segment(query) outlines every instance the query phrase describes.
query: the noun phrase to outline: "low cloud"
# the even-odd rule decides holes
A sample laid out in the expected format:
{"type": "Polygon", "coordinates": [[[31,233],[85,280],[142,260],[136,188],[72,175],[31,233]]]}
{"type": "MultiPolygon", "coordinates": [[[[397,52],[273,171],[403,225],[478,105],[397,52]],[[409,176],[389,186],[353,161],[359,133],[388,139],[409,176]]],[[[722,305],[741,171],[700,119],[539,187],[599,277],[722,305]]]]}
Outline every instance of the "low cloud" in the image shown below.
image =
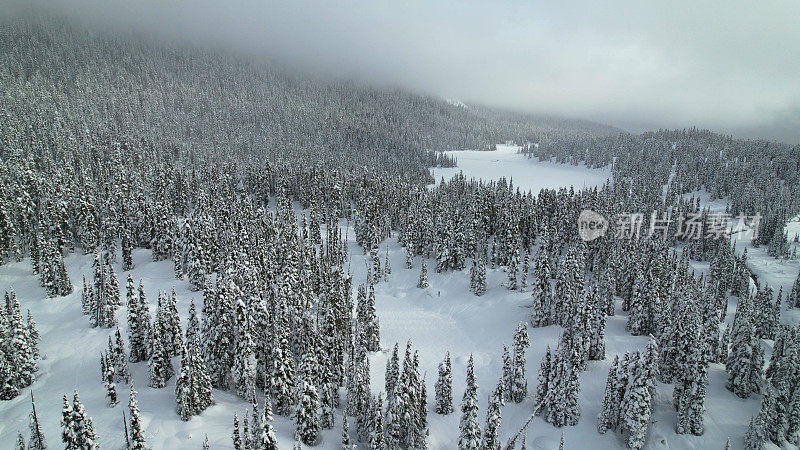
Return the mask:
{"type": "Polygon", "coordinates": [[[584,118],[632,129],[699,126],[746,136],[771,138],[800,143],[800,30],[800,1],[664,2],[618,1],[541,2],[527,1],[326,1],[112,0],[58,0],[40,5],[97,25],[145,33],[185,44],[233,49],[277,61],[323,77],[350,78],[380,85],[395,86],[453,99],[525,111],[584,118]]]}

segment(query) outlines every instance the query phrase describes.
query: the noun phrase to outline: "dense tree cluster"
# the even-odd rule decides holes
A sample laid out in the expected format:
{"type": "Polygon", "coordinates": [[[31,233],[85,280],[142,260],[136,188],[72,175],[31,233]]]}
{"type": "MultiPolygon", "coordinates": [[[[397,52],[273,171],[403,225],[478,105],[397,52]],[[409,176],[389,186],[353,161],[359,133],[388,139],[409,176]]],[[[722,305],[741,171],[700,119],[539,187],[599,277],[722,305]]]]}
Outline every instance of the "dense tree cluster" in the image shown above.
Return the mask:
{"type": "Polygon", "coordinates": [[[21,389],[28,387],[33,383],[39,357],[38,342],[40,338],[34,319],[28,310],[27,319],[23,318],[15,291],[13,289],[9,292],[5,291],[4,304],[0,306],[0,400],[9,400],[17,396],[21,389]]]}
{"type": "Polygon", "coordinates": [[[644,447],[646,437],[652,411],[652,403],[655,392],[656,354],[655,344],[651,344],[644,352],[626,353],[622,359],[616,357],[609,371],[602,404],[602,409],[598,419],[598,432],[603,433],[609,430],[618,430],[627,434],[626,447],[634,449],[640,449],[644,447]]]}

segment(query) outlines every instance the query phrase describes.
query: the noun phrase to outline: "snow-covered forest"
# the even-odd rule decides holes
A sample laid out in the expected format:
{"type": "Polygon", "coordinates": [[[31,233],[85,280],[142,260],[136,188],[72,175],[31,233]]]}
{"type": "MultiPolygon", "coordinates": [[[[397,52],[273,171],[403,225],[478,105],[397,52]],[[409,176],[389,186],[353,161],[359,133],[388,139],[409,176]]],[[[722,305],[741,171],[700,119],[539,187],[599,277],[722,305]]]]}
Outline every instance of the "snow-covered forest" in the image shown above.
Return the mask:
{"type": "Polygon", "coordinates": [[[175,46],[121,32],[97,30],[54,18],[5,20],[0,26],[0,289],[0,448],[135,449],[157,448],[324,449],[797,448],[800,437],[800,225],[800,146],[736,138],[700,129],[665,130],[636,134],[589,122],[509,112],[390,89],[305,77],[232,53],[175,46]],[[589,240],[578,231],[586,210],[608,219],[606,235],[589,240]],[[469,177],[459,169],[466,150],[483,152],[469,177]],[[502,164],[515,164],[515,178],[505,176],[507,166],[489,166],[490,154],[505,154],[502,164]]]}

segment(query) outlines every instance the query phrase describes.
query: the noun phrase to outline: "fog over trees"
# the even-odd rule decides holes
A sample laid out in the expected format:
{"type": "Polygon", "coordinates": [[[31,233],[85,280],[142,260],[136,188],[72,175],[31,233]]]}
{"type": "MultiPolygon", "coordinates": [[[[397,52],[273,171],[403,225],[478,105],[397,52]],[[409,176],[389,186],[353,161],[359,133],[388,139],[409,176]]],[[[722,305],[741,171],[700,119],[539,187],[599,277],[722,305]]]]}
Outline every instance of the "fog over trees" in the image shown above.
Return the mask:
{"type": "Polygon", "coordinates": [[[21,448],[153,448],[176,446],[255,448],[488,449],[522,448],[539,433],[557,429],[561,446],[601,444],[638,449],[658,446],[656,436],[681,446],[685,435],[699,436],[704,447],[725,446],[718,418],[730,418],[733,447],[797,446],[800,432],[800,283],[797,240],[785,227],[800,214],[800,146],[768,140],[747,140],[692,126],[633,133],[599,123],[463,103],[411,90],[293,70],[241,51],[163,40],[169,33],[153,37],[53,15],[2,18],[0,38],[0,288],[6,292],[0,311],[0,421],[18,426],[22,402],[27,430],[0,427],[21,448]],[[511,143],[525,162],[608,169],[612,177],[602,185],[521,191],[511,179],[432,178],[430,167],[458,167],[449,150],[495,151],[500,143],[511,143]],[[413,311],[387,309],[414,295],[454,316],[487,301],[498,311],[515,299],[525,299],[508,320],[463,330],[478,340],[500,336],[508,343],[490,354],[442,334],[441,340],[453,346],[430,360],[424,345],[384,320],[406,313],[409,330],[420,321],[413,311]],[[61,342],[78,336],[92,349],[93,366],[62,374],[61,342]],[[587,209],[610,220],[605,236],[587,240],[578,229],[587,209]],[[752,417],[708,407],[711,398],[756,405],[752,417]],[[94,389],[77,388],[87,378],[94,389]]]}

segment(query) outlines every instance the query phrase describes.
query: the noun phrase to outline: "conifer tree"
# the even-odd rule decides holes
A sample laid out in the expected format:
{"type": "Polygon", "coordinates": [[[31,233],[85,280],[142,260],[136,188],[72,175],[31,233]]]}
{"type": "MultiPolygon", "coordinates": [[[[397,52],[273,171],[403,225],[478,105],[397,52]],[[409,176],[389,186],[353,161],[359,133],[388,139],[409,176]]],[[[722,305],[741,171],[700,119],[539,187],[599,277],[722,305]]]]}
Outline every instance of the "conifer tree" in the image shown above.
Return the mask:
{"type": "Polygon", "coordinates": [[[237,413],[235,411],[234,417],[232,437],[232,441],[234,449],[239,450],[243,450],[243,444],[242,437],[240,429],[240,425],[237,413]]]}
{"type": "Polygon", "coordinates": [[[115,381],[115,369],[112,361],[107,352],[101,356],[101,366],[103,377],[103,381],[106,387],[106,395],[108,398],[108,404],[112,407],[118,403],[118,398],[115,381]]]}
{"type": "Polygon", "coordinates": [[[545,402],[547,408],[546,421],[558,427],[575,425],[580,415],[580,407],[578,403],[579,387],[578,373],[571,360],[566,345],[559,344],[555,358],[552,363],[545,402]]]}
{"type": "Polygon", "coordinates": [[[403,431],[401,428],[401,421],[407,406],[407,400],[403,394],[403,390],[400,384],[395,384],[393,390],[393,394],[388,398],[386,412],[384,423],[386,430],[385,442],[387,448],[392,449],[399,448],[401,440],[403,437],[403,431]]]}
{"type": "Polygon", "coordinates": [[[62,431],[61,438],[66,450],[73,450],[80,449],[78,438],[75,432],[75,426],[73,422],[73,410],[66,394],[63,395],[63,404],[61,422],[62,431]]]}
{"type": "Polygon", "coordinates": [[[126,228],[122,234],[122,239],[121,243],[122,249],[122,271],[131,271],[134,267],[132,257],[132,253],[133,245],[129,230],[126,228]]]}
{"type": "Polygon", "coordinates": [[[478,422],[477,385],[474,373],[473,358],[471,354],[467,367],[466,388],[462,400],[461,410],[462,414],[459,427],[460,433],[458,444],[460,450],[472,450],[480,448],[481,432],[478,422]]]}
{"type": "Polygon", "coordinates": [[[617,419],[619,416],[619,404],[617,396],[618,387],[617,386],[617,373],[619,369],[619,357],[616,355],[608,374],[605,387],[601,412],[598,417],[598,433],[603,434],[610,429],[615,429],[617,426],[617,419]]]}
{"type": "Polygon", "coordinates": [[[633,358],[633,363],[629,368],[629,380],[626,386],[624,395],[620,409],[622,430],[628,432],[628,437],[626,443],[627,447],[633,449],[640,449],[644,447],[652,410],[651,403],[652,399],[647,371],[641,362],[641,358],[637,353],[633,358]]]}
{"type": "Polygon", "coordinates": [[[385,257],[385,259],[383,271],[384,281],[388,281],[388,277],[392,272],[389,257],[388,247],[387,246],[385,257]]]}
{"type": "Polygon", "coordinates": [[[749,450],[761,450],[766,442],[767,440],[765,419],[760,412],[752,417],[749,424],[748,429],[744,437],[744,449],[749,450]]]}
{"type": "Polygon", "coordinates": [[[162,328],[163,326],[161,322],[157,322],[153,335],[153,346],[152,355],[149,362],[149,385],[154,388],[161,388],[165,386],[167,382],[174,374],[174,370],[162,336],[162,328]]]}
{"type": "Polygon", "coordinates": [[[526,359],[525,352],[530,345],[530,343],[526,327],[524,323],[520,323],[514,335],[514,372],[511,393],[511,397],[515,403],[521,403],[527,394],[527,382],[525,372],[526,359]]]}
{"type": "Polygon", "coordinates": [[[36,323],[34,319],[30,310],[28,308],[26,320],[27,324],[27,329],[28,345],[30,350],[31,356],[34,360],[34,361],[40,358],[40,354],[38,344],[41,339],[40,334],[37,328],[36,323]]]}
{"type": "Polygon", "coordinates": [[[233,356],[233,364],[231,368],[231,377],[238,395],[248,401],[252,401],[251,395],[255,389],[256,365],[254,343],[252,337],[250,324],[252,320],[243,301],[239,299],[236,305],[236,319],[235,352],[233,356]]]}
{"type": "Polygon", "coordinates": [[[316,390],[313,385],[305,380],[301,380],[300,384],[298,408],[295,414],[295,425],[301,441],[307,445],[314,445],[318,442],[320,428],[318,410],[319,406],[319,402],[316,390]]]}
{"type": "Polygon", "coordinates": [[[379,393],[372,403],[372,421],[370,425],[369,442],[371,450],[382,450],[386,448],[384,439],[383,422],[383,399],[381,394],[379,393]]]}
{"type": "Polygon", "coordinates": [[[145,433],[140,415],[137,398],[137,393],[132,385],[131,385],[129,404],[128,404],[130,415],[130,450],[147,450],[145,438],[145,433]]]}
{"type": "Polygon", "coordinates": [[[800,308],[800,275],[799,273],[794,282],[790,292],[787,298],[787,306],[791,308],[800,308]]]}
{"type": "Polygon", "coordinates": [[[508,347],[504,344],[502,358],[503,363],[502,370],[502,377],[504,389],[504,399],[513,400],[513,394],[512,396],[514,381],[514,363],[509,352],[508,347]]]}
{"type": "Polygon", "coordinates": [[[109,358],[114,367],[115,382],[123,381],[126,383],[130,383],[131,376],[127,360],[128,362],[127,352],[125,349],[124,340],[118,327],[115,332],[115,338],[113,342],[109,339],[109,358]]]}
{"type": "Polygon", "coordinates": [[[519,286],[518,280],[518,276],[520,271],[519,250],[518,246],[513,246],[510,252],[507,270],[507,274],[508,278],[506,285],[507,288],[511,290],[518,290],[519,286]]]}
{"type": "Polygon", "coordinates": [[[35,356],[38,352],[35,340],[31,337],[29,326],[23,321],[18,300],[14,289],[5,293],[5,311],[0,311],[2,318],[0,318],[0,356],[6,355],[0,360],[0,398],[8,400],[16,396],[20,389],[27,387],[33,382],[37,366],[35,356]]]}
{"type": "Polygon", "coordinates": [[[422,258],[422,262],[420,274],[418,282],[417,287],[421,289],[425,289],[429,287],[428,276],[428,272],[426,260],[425,258],[422,258]]]}
{"type": "Polygon", "coordinates": [[[18,432],[17,441],[16,440],[15,450],[26,450],[26,443],[24,437],[21,432],[18,432]]]}
{"type": "Polygon", "coordinates": [[[504,404],[503,397],[503,381],[501,379],[489,398],[487,412],[486,424],[484,430],[482,449],[491,450],[499,450],[501,445],[499,437],[499,431],[502,415],[501,408],[504,404]]]}
{"type": "Polygon", "coordinates": [[[526,247],[522,261],[519,278],[519,290],[523,292],[527,290],[528,284],[528,276],[530,268],[530,255],[528,250],[526,247]]]}
{"type": "Polygon", "coordinates": [[[551,353],[550,346],[547,345],[545,354],[542,359],[537,381],[538,381],[536,395],[536,402],[539,403],[543,402],[547,397],[548,389],[548,385],[552,368],[551,353]]]}
{"type": "Polygon", "coordinates": [[[143,285],[140,280],[138,296],[133,287],[133,280],[129,277],[127,282],[128,316],[130,355],[131,362],[140,362],[149,359],[151,353],[152,343],[152,334],[150,316],[143,285]]]}
{"type": "Polygon", "coordinates": [[[36,407],[33,393],[31,390],[31,412],[29,416],[29,427],[30,435],[28,445],[28,450],[43,450],[47,448],[45,437],[40,424],[38,415],[36,411],[36,407]]]}
{"type": "Polygon", "coordinates": [[[387,362],[384,380],[385,380],[385,389],[387,393],[387,405],[391,404],[391,398],[394,392],[396,383],[397,385],[399,374],[399,358],[398,354],[399,348],[396,342],[391,357],[387,362]]]}
{"type": "Polygon", "coordinates": [[[756,331],[748,316],[743,313],[742,317],[737,317],[734,323],[731,335],[733,339],[729,356],[725,366],[729,376],[726,387],[740,398],[747,398],[750,394],[759,392],[760,381],[763,370],[763,350],[759,340],[756,336],[756,331]]]}
{"type": "Polygon", "coordinates": [[[291,407],[294,403],[294,382],[295,374],[293,358],[286,339],[282,338],[279,345],[274,345],[273,364],[270,385],[271,392],[276,402],[275,408],[277,414],[284,415],[288,415],[291,411],[291,407]]]}
{"type": "Polygon", "coordinates": [[[257,448],[264,450],[278,450],[278,443],[272,423],[274,419],[272,415],[271,403],[268,394],[265,398],[264,405],[260,415],[258,435],[255,441],[257,448]]]}
{"type": "Polygon", "coordinates": [[[73,397],[71,424],[75,438],[76,448],[93,450],[99,448],[98,437],[95,433],[91,418],[87,415],[76,390],[73,397]]]}
{"type": "Polygon", "coordinates": [[[342,450],[353,450],[353,446],[351,445],[350,440],[348,426],[347,415],[345,411],[342,420],[342,435],[341,446],[342,450]]]}
{"type": "Polygon", "coordinates": [[[446,415],[453,412],[452,377],[451,361],[449,352],[447,352],[443,361],[439,364],[438,377],[435,387],[435,413],[446,415]]]}

